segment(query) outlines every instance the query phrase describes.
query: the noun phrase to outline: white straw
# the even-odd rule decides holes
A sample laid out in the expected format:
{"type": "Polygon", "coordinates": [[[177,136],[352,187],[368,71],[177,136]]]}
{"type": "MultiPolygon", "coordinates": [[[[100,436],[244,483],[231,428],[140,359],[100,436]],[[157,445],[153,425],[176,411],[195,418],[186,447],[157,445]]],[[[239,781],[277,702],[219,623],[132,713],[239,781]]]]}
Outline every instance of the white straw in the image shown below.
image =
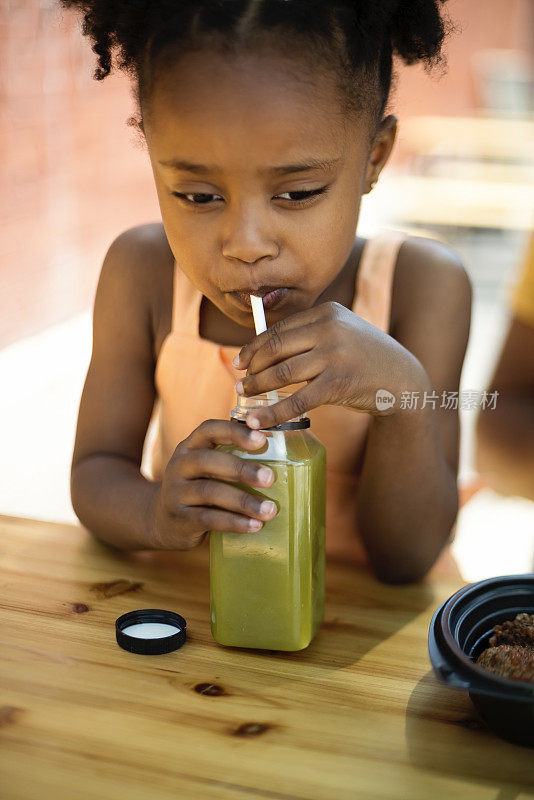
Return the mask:
{"type": "MultiPolygon", "coordinates": [[[[267,330],[266,321],[262,297],[255,296],[251,294],[250,296],[256,332],[257,335],[267,330]]],[[[278,402],[278,394],[275,389],[267,392],[267,397],[270,404],[278,402]]]]}

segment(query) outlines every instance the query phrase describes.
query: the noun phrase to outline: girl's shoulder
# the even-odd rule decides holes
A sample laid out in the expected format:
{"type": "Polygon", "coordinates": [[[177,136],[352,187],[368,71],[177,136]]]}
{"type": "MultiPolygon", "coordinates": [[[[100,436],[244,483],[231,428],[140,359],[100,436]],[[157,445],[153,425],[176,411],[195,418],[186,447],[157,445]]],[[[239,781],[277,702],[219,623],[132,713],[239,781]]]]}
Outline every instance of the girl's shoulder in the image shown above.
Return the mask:
{"type": "Polygon", "coordinates": [[[150,275],[155,270],[168,268],[169,263],[173,263],[173,255],[167,240],[163,224],[159,222],[152,222],[131,227],[120,234],[115,238],[109,249],[114,250],[120,255],[121,259],[131,264],[132,270],[147,271],[150,275]]]}
{"type": "Polygon", "coordinates": [[[167,240],[163,224],[159,221],[135,226],[126,230],[116,237],[109,248],[106,260],[111,260],[115,270],[122,273],[121,278],[129,287],[138,304],[142,304],[151,321],[152,337],[154,344],[154,358],[157,359],[161,344],[168,332],[172,315],[173,280],[174,274],[174,257],[167,240]]]}
{"type": "Polygon", "coordinates": [[[448,315],[452,319],[456,313],[465,313],[471,302],[471,284],[466,270],[458,254],[447,244],[437,239],[414,235],[407,235],[399,250],[395,270],[392,291],[391,318],[391,333],[396,339],[395,332],[409,323],[413,327],[415,317],[424,317],[434,309],[439,309],[441,317],[448,315]]]}
{"type": "Polygon", "coordinates": [[[163,224],[159,222],[154,222],[135,226],[124,231],[115,238],[109,248],[105,260],[111,260],[116,269],[124,271],[124,278],[144,290],[148,286],[158,284],[158,279],[170,272],[172,277],[174,258],[166,237],[163,224]]]}

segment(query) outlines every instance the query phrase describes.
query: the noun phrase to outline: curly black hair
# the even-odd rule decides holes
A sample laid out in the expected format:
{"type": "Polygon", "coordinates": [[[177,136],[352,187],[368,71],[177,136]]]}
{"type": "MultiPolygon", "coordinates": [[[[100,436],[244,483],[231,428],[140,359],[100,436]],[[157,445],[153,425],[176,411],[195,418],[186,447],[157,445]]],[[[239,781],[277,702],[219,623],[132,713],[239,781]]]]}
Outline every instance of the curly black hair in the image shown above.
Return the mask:
{"type": "Polygon", "coordinates": [[[99,58],[94,78],[102,81],[115,66],[129,73],[135,80],[134,89],[139,112],[148,96],[156,67],[161,68],[164,60],[211,44],[230,54],[256,48],[260,42],[267,41],[285,55],[311,59],[316,63],[321,58],[334,67],[349,108],[367,103],[379,119],[386,107],[391,85],[393,55],[398,55],[407,65],[420,61],[428,68],[444,63],[442,44],[452,25],[442,14],[441,6],[446,0],[293,0],[59,0],[64,7],[76,8],[83,12],[83,33],[92,39],[92,49],[99,58]],[[362,91],[362,78],[366,79],[366,91],[362,91]],[[368,92],[369,80],[374,91],[368,92]]]}

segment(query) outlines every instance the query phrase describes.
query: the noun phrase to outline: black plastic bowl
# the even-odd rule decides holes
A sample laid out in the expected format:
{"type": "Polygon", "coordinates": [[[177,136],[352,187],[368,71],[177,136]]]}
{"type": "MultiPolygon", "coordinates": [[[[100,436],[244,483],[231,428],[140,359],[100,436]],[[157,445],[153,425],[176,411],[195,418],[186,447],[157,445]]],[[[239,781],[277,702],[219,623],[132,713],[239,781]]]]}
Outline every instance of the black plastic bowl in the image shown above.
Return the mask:
{"type": "Polygon", "coordinates": [[[468,691],[471,699],[480,716],[489,727],[502,738],[517,744],[534,747],[534,683],[514,680],[498,676],[475,663],[480,653],[488,647],[494,625],[513,619],[519,612],[534,613],[534,574],[495,577],[468,585],[454,594],[437,609],[430,624],[428,645],[431,663],[437,676],[448,685],[468,691]]]}

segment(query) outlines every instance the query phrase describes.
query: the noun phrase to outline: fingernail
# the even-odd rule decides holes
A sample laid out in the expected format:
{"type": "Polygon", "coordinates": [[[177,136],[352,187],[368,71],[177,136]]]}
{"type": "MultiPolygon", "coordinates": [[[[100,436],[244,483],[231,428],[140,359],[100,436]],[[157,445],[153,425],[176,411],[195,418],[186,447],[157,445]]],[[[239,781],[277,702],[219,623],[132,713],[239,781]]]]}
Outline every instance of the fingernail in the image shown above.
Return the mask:
{"type": "Polygon", "coordinates": [[[258,480],[262,483],[268,483],[273,475],[272,470],[266,467],[262,467],[258,472],[258,480]]]}
{"type": "Polygon", "coordinates": [[[235,385],[235,389],[238,394],[243,394],[244,392],[243,385],[242,381],[238,381],[235,385]]]}
{"type": "Polygon", "coordinates": [[[263,515],[272,514],[272,513],[276,508],[276,506],[274,502],[270,501],[263,501],[260,506],[260,513],[263,515]]]}
{"type": "Polygon", "coordinates": [[[249,437],[252,442],[259,442],[263,440],[264,436],[261,432],[257,431],[254,431],[250,433],[249,437]]]}
{"type": "Polygon", "coordinates": [[[260,427],[260,422],[257,417],[247,417],[247,423],[251,428],[255,428],[255,429],[260,427]]]}
{"type": "Polygon", "coordinates": [[[239,364],[240,358],[239,354],[233,358],[232,363],[235,365],[233,366],[238,366],[239,364]]]}
{"type": "Polygon", "coordinates": [[[258,530],[260,529],[262,525],[261,521],[252,519],[250,519],[248,523],[248,529],[252,531],[258,530]]]}

